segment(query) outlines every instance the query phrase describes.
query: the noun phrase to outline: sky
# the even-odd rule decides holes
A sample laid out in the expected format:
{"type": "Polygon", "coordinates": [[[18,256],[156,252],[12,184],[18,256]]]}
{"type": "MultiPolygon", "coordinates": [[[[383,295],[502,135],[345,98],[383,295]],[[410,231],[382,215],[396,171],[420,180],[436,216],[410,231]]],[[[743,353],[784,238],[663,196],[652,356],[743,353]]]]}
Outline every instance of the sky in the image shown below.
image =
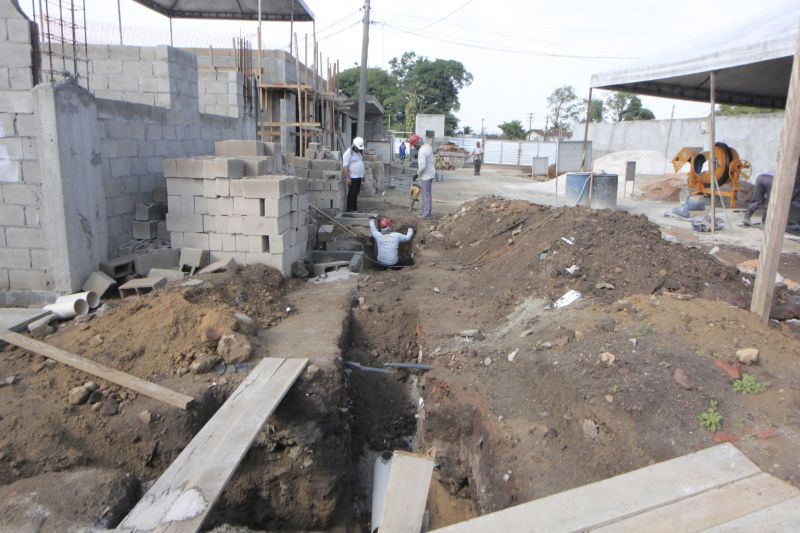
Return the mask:
{"type": "MultiPolygon", "coordinates": [[[[479,132],[483,123],[487,133],[498,132],[497,124],[519,119],[525,127],[544,128],[547,111],[547,97],[558,87],[571,84],[582,99],[588,96],[591,74],[621,68],[627,63],[670,49],[687,47],[692,41],[781,6],[786,0],[567,0],[558,2],[538,0],[438,0],[434,2],[401,2],[386,0],[372,0],[368,66],[388,68],[388,60],[410,50],[425,57],[459,60],[474,77],[474,82],[460,93],[459,123],[479,132]]],[[[325,59],[339,60],[342,71],[360,63],[364,0],[304,0],[315,15],[320,50],[325,59]]],[[[176,46],[230,46],[233,36],[250,37],[255,44],[256,22],[178,20],[172,23],[176,46]]],[[[168,19],[130,0],[120,0],[124,44],[156,45],[169,43],[168,19]]],[[[85,0],[89,42],[119,43],[117,2],[110,0],[85,0]]],[[[705,104],[642,96],[643,103],[660,119],[677,118],[705,116],[709,105],[705,104]]],[[[263,48],[289,48],[290,23],[263,23],[263,48]]],[[[305,35],[312,39],[314,24],[296,23],[302,61],[305,35]]],[[[32,0],[20,0],[21,7],[30,15],[32,0]]],[[[608,93],[594,91],[594,98],[608,93]]]]}

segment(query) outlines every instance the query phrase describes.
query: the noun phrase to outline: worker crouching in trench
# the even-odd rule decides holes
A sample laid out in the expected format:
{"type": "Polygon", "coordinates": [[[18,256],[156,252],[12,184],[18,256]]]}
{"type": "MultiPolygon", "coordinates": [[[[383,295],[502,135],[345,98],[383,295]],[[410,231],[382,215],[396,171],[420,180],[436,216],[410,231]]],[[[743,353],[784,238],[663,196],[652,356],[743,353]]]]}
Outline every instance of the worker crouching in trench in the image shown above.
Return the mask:
{"type": "Polygon", "coordinates": [[[375,262],[378,269],[395,269],[413,265],[413,257],[400,257],[399,250],[400,243],[410,242],[414,233],[413,228],[409,228],[405,234],[394,231],[391,219],[382,216],[376,228],[375,217],[370,217],[369,221],[370,231],[376,243],[377,251],[377,257],[375,262]]]}

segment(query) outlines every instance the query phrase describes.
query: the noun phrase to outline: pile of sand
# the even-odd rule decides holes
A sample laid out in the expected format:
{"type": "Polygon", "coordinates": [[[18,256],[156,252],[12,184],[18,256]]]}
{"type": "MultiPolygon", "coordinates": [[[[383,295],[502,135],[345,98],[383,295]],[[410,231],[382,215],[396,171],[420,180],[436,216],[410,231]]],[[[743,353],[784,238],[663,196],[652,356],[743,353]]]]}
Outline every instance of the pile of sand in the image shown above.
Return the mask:
{"type": "Polygon", "coordinates": [[[653,150],[628,150],[609,154],[594,160],[593,167],[593,172],[603,172],[625,176],[627,161],[636,161],[636,174],[662,175],[666,172],[672,172],[674,170],[670,161],[666,160],[662,154],[653,150]]]}

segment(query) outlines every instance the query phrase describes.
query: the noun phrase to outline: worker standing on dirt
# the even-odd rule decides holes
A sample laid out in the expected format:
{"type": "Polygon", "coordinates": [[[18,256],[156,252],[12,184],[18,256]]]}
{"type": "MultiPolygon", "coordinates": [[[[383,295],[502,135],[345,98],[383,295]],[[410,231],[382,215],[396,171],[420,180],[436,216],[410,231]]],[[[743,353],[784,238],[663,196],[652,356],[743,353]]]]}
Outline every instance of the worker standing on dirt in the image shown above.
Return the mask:
{"type": "Polygon", "coordinates": [[[473,158],[474,166],[474,175],[479,177],[484,151],[479,140],[476,144],[476,146],[470,154],[473,158]]]}
{"type": "Polygon", "coordinates": [[[346,212],[352,212],[357,211],[357,200],[365,174],[365,167],[363,159],[364,141],[362,137],[356,137],[353,141],[351,147],[343,154],[343,172],[348,188],[347,195],[346,212]]]}
{"type": "Polygon", "coordinates": [[[402,165],[403,161],[404,163],[406,152],[406,146],[404,142],[401,142],[401,144],[399,148],[399,157],[402,165]]]}
{"type": "Polygon", "coordinates": [[[398,250],[401,242],[409,242],[412,238],[414,233],[413,228],[409,228],[405,234],[393,231],[392,222],[389,218],[382,217],[379,222],[379,226],[380,230],[376,229],[375,218],[370,216],[369,223],[371,233],[376,242],[377,250],[377,261],[378,265],[389,268],[395,268],[412,265],[413,263],[405,259],[400,259],[398,250]]]}
{"type": "Polygon", "coordinates": [[[415,134],[409,140],[409,144],[412,149],[418,148],[418,169],[412,180],[421,179],[422,198],[422,208],[420,216],[425,219],[432,219],[432,182],[436,174],[435,163],[435,159],[432,148],[429,144],[425,144],[421,137],[415,134]]]}
{"type": "Polygon", "coordinates": [[[772,185],[774,173],[770,171],[757,176],[755,184],[755,189],[753,197],[749,203],[745,213],[743,224],[745,226],[751,226],[751,218],[755,211],[762,207],[762,228],[766,218],[766,210],[772,185]]]}

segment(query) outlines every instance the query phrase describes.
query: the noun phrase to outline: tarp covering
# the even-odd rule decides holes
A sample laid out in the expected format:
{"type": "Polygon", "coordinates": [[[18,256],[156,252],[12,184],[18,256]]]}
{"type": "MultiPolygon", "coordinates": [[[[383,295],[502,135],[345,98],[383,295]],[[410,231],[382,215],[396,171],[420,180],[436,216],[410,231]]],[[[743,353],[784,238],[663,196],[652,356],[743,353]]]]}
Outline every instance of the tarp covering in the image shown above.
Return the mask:
{"type": "Polygon", "coordinates": [[[794,51],[800,20],[800,0],[788,0],[779,8],[764,15],[718,31],[714,35],[702,38],[684,48],[664,52],[632,63],[623,69],[599,73],[592,76],[592,87],[686,100],[709,101],[709,72],[717,71],[717,92],[716,99],[718,103],[773,108],[785,108],[794,51]]]}
{"type": "MultiPolygon", "coordinates": [[[[133,0],[170,18],[222,19],[235,20],[258,20],[258,8],[259,0],[133,0]]],[[[314,20],[314,15],[303,0],[262,0],[262,21],[291,21],[306,22],[314,20]]]]}

